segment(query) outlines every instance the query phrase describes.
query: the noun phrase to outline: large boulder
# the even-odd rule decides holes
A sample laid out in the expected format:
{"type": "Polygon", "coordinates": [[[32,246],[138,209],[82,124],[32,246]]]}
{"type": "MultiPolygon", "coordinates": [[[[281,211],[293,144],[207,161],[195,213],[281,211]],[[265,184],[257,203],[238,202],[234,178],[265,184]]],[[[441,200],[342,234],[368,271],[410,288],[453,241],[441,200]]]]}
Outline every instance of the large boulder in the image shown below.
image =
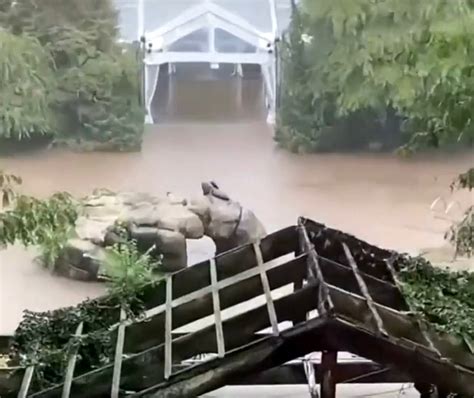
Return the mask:
{"type": "Polygon", "coordinates": [[[187,266],[187,248],[186,239],[199,239],[206,235],[214,240],[218,253],[243,244],[260,240],[265,234],[265,230],[253,212],[242,207],[239,203],[232,200],[213,183],[202,183],[203,195],[189,201],[172,194],[160,197],[145,193],[127,192],[116,193],[105,190],[99,190],[83,200],[83,210],[76,224],[76,236],[70,240],[58,259],[56,266],[57,272],[70,278],[82,280],[97,280],[104,272],[101,266],[104,262],[106,248],[127,239],[135,239],[139,249],[145,252],[153,246],[162,257],[162,270],[166,272],[176,271],[187,266]]]}

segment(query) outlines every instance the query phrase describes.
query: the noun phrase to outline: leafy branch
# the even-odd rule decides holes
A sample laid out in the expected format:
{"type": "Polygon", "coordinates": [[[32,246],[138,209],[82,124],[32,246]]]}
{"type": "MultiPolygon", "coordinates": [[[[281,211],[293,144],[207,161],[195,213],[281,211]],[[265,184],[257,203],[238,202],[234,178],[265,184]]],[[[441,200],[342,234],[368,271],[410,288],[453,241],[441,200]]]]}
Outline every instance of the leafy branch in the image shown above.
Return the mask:
{"type": "Polygon", "coordinates": [[[411,308],[419,314],[439,331],[452,334],[469,340],[474,343],[474,273],[463,271],[455,272],[451,270],[434,267],[429,262],[422,258],[413,258],[406,256],[400,256],[397,261],[403,292],[411,308]]]}

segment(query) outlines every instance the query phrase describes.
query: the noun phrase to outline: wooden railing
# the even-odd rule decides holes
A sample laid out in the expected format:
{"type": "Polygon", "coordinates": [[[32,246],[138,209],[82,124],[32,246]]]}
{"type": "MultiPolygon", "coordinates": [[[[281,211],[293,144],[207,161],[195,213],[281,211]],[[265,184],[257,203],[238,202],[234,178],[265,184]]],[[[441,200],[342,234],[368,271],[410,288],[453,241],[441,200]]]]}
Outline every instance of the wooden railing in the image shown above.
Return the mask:
{"type": "MultiPolygon", "coordinates": [[[[285,363],[314,351],[322,351],[321,362],[317,369],[306,365],[306,374],[312,384],[311,395],[317,396],[315,382],[319,381],[321,398],[335,398],[340,368],[337,351],[350,351],[384,363],[384,358],[380,356],[381,346],[397,356],[391,362],[413,357],[415,361],[426,356],[425,364],[433,374],[444,374],[451,379],[448,384],[457,388],[474,379],[463,363],[455,364],[446,347],[442,348],[410,313],[400,290],[396,272],[385,250],[375,256],[369,253],[372,249],[359,241],[354,243],[351,237],[327,234],[331,245],[315,236],[313,228],[301,219],[298,226],[272,234],[261,242],[242,247],[177,273],[167,275],[161,287],[163,294],[145,314],[145,321],[137,322],[127,318],[125,310],[121,310],[119,323],[112,328],[116,338],[114,361],[105,367],[74,377],[77,352],[71,352],[63,385],[29,395],[35,367],[26,369],[18,397],[59,397],[104,396],[119,397],[123,388],[132,389],[126,396],[139,397],[193,397],[227,384],[236,374],[249,376],[285,363]],[[264,297],[264,304],[253,307],[240,314],[224,319],[223,311],[257,297],[264,297]],[[214,323],[178,337],[173,330],[211,316],[214,323]],[[218,356],[211,360],[187,366],[182,361],[205,352],[215,352],[218,356]],[[293,283],[296,289],[281,298],[273,298],[272,291],[293,283]],[[294,323],[290,329],[284,329],[280,326],[285,320],[294,323]],[[263,335],[256,333],[269,327],[272,333],[263,335]],[[315,311],[318,317],[312,319],[308,314],[315,311]],[[136,342],[136,336],[143,336],[143,342],[136,342]]],[[[414,381],[420,375],[417,369],[409,368],[414,381]]],[[[77,326],[75,337],[82,335],[83,323],[77,326]]],[[[387,367],[375,369],[387,373],[387,367]]],[[[356,372],[356,379],[364,376],[356,372]]]]}

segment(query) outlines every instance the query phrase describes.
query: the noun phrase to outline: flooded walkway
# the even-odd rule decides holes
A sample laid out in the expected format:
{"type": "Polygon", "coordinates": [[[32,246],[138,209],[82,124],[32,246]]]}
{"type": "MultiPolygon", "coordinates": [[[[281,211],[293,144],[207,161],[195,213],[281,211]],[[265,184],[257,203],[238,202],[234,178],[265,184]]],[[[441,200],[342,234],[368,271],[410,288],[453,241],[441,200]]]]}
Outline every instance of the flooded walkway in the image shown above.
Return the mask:
{"type": "MultiPolygon", "coordinates": [[[[201,88],[189,91],[183,90],[172,106],[175,117],[148,129],[142,152],[133,154],[73,153],[61,150],[46,151],[0,158],[0,168],[22,176],[26,193],[45,196],[59,190],[69,191],[75,195],[86,195],[99,186],[117,190],[137,190],[160,194],[171,191],[184,195],[200,194],[200,181],[212,179],[220,183],[225,191],[254,211],[270,231],[295,223],[298,216],[305,216],[349,232],[378,245],[403,251],[416,251],[422,248],[443,245],[443,235],[448,225],[447,221],[434,219],[430,211],[430,203],[441,194],[449,197],[449,184],[456,175],[473,165],[470,156],[456,155],[406,160],[390,155],[294,155],[275,147],[270,129],[264,122],[264,117],[231,118],[226,122],[219,120],[195,120],[190,116],[180,120],[177,109],[192,116],[183,108],[203,105],[207,100],[211,117],[212,107],[201,88]]],[[[102,286],[65,280],[52,276],[32,262],[32,254],[25,253],[21,248],[12,248],[0,253],[0,334],[12,333],[19,321],[23,309],[44,310],[73,304],[89,296],[94,296],[102,292],[102,286]]],[[[467,195],[458,198],[465,205],[472,199],[467,195]]],[[[219,102],[218,94],[214,94],[212,103],[219,102]]],[[[223,95],[224,91],[213,91],[223,95]]],[[[251,91],[256,86],[249,85],[251,91]]]]}

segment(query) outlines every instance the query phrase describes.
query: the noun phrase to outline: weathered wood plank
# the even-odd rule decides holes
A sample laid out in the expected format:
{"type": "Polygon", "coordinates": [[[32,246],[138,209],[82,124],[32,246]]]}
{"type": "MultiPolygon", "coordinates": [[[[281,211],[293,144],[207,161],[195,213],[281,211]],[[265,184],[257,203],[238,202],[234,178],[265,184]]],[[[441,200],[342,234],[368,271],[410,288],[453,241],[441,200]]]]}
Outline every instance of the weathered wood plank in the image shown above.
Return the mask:
{"type": "Polygon", "coordinates": [[[363,278],[360,273],[357,265],[348,246],[343,241],[342,246],[349,264],[351,267],[361,291],[364,298],[371,313],[378,331],[384,335],[387,335],[387,332],[384,327],[383,322],[374,304],[374,302],[370,294],[363,278]]]}
{"type": "Polygon", "coordinates": [[[337,366],[337,351],[323,351],[321,365],[323,374],[321,384],[321,398],[336,398],[336,381],[334,377],[334,373],[337,366]]]}
{"type": "Polygon", "coordinates": [[[29,366],[26,370],[22,381],[18,395],[18,398],[26,398],[28,394],[31,384],[34,372],[35,367],[33,366],[29,366]]]}
{"type": "Polygon", "coordinates": [[[120,321],[121,323],[118,329],[118,335],[116,343],[112,384],[111,394],[111,398],[119,398],[120,387],[121,371],[122,364],[123,358],[123,352],[125,337],[125,323],[127,316],[125,309],[121,308],[120,321]]]}
{"type": "Polygon", "coordinates": [[[262,254],[259,243],[254,243],[254,249],[257,260],[259,272],[260,272],[261,281],[266,301],[270,323],[272,328],[273,335],[278,335],[279,333],[278,322],[273,300],[272,298],[270,285],[268,279],[264,265],[262,254]]]}
{"type": "Polygon", "coordinates": [[[166,278],[166,307],[165,330],[165,355],[164,378],[167,379],[170,377],[172,369],[172,306],[173,276],[169,274],[166,278]]]}
{"type": "Polygon", "coordinates": [[[215,322],[217,345],[217,349],[219,357],[223,358],[225,354],[225,345],[223,329],[222,324],[220,302],[219,293],[219,289],[217,285],[217,273],[215,260],[211,258],[210,263],[210,269],[212,292],[213,303],[213,307],[215,322]]]}
{"type": "MultiPolygon", "coordinates": [[[[401,371],[395,370],[382,365],[367,361],[368,362],[358,362],[338,363],[333,373],[333,377],[336,383],[374,384],[383,383],[409,383],[413,380],[401,371]]],[[[307,384],[307,381],[303,365],[304,364],[292,362],[264,372],[241,379],[230,381],[229,385],[302,385],[307,384]]],[[[309,363],[314,369],[317,383],[321,383],[323,374],[320,363],[309,363]]]]}
{"type": "Polygon", "coordinates": [[[301,250],[308,254],[308,275],[311,280],[315,281],[319,284],[318,299],[319,304],[318,311],[321,316],[331,312],[333,308],[333,304],[318,261],[318,255],[313,245],[309,239],[307,231],[303,224],[299,224],[298,230],[301,250]]]}
{"type": "MultiPolygon", "coordinates": [[[[69,398],[70,394],[72,381],[74,376],[74,372],[77,359],[78,351],[77,347],[72,350],[69,358],[68,363],[66,370],[65,380],[64,381],[62,393],[62,398],[69,398]]],[[[76,329],[74,336],[76,338],[81,336],[83,331],[83,322],[80,322],[76,329]]]]}

